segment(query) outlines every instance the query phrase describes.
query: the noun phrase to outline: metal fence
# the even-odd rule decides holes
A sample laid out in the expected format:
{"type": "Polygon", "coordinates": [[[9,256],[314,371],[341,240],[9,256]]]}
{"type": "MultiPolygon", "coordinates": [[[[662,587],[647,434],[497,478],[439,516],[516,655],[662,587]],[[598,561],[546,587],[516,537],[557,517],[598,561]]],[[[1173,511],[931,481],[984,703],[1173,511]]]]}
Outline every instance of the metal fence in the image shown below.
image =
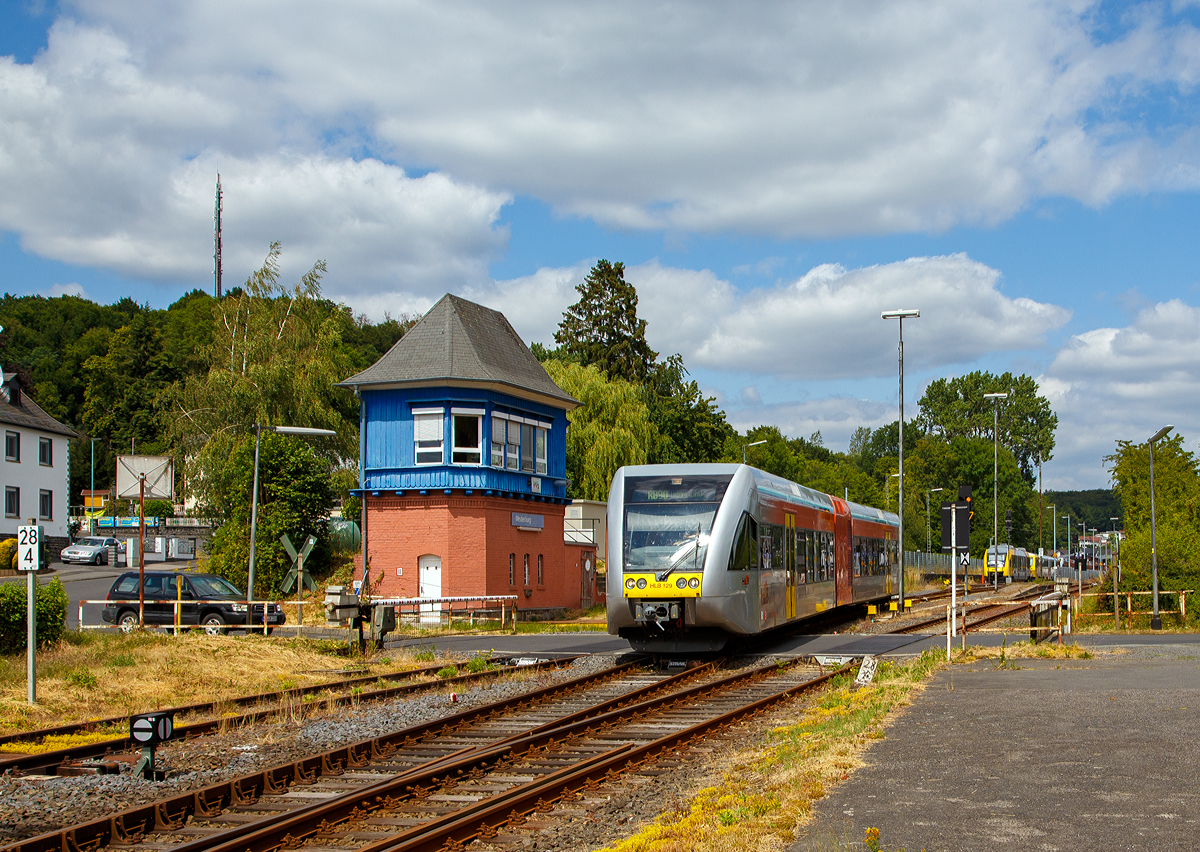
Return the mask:
{"type": "MultiPolygon", "coordinates": [[[[905,570],[912,570],[924,575],[937,575],[950,577],[951,572],[951,555],[947,553],[931,553],[916,551],[906,551],[904,555],[905,570]]],[[[980,558],[970,558],[969,562],[968,573],[972,574],[981,573],[984,567],[984,560],[980,558]]],[[[963,572],[960,564],[959,573],[963,572]]]]}

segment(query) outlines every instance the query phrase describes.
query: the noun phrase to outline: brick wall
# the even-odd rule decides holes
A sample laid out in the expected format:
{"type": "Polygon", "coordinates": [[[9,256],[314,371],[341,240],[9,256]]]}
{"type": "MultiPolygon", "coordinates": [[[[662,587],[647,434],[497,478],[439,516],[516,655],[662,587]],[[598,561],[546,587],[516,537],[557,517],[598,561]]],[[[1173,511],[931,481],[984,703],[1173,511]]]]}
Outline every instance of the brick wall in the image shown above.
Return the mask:
{"type": "Polygon", "coordinates": [[[442,596],[495,595],[517,594],[519,609],[555,609],[578,605],[579,583],[577,560],[568,561],[563,536],[564,506],[484,496],[440,495],[424,497],[369,497],[367,501],[367,538],[372,578],[380,583],[378,595],[412,597],[418,595],[419,563],[421,555],[441,557],[442,596]],[[523,531],[511,524],[512,511],[543,515],[545,528],[538,532],[523,531]],[[529,555],[529,586],[524,583],[524,556],[529,555]],[[509,583],[509,555],[514,557],[514,584],[509,583]],[[537,557],[542,555],[542,582],[538,584],[537,557]]]}

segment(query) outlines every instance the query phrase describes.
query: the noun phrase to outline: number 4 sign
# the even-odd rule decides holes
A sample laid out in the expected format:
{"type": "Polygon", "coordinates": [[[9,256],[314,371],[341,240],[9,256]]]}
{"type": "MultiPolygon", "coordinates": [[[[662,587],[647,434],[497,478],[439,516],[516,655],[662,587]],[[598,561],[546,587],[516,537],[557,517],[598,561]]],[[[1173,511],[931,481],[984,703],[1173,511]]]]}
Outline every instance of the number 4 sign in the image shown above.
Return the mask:
{"type": "Polygon", "coordinates": [[[36,526],[18,526],[17,571],[35,572],[39,570],[39,560],[40,556],[39,539],[40,528],[36,526]]]}

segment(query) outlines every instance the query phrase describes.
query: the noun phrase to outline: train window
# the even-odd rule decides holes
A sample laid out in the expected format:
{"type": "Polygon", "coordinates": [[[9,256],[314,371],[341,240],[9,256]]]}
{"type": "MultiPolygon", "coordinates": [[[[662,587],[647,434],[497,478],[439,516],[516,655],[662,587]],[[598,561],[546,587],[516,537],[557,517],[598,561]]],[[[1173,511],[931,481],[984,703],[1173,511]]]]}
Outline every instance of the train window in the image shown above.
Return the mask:
{"type": "Polygon", "coordinates": [[[815,532],[808,529],[805,533],[805,546],[807,557],[807,570],[808,582],[812,583],[817,581],[817,559],[815,541],[815,532]]]}
{"type": "Polygon", "coordinates": [[[660,572],[679,569],[692,571],[702,570],[713,523],[719,504],[713,503],[636,503],[625,506],[624,566],[628,570],[660,572]]]}
{"type": "Polygon", "coordinates": [[[730,559],[729,570],[736,571],[744,571],[757,569],[758,565],[757,522],[748,513],[744,512],[739,522],[730,559]]]}
{"type": "Polygon", "coordinates": [[[807,582],[808,562],[808,552],[806,531],[802,530],[795,530],[796,569],[800,584],[807,582]]]}
{"type": "Polygon", "coordinates": [[[856,536],[852,538],[852,564],[853,576],[858,577],[862,575],[862,569],[865,557],[863,539],[856,536]]]}
{"type": "Polygon", "coordinates": [[[771,559],[769,563],[765,560],[762,566],[763,570],[778,570],[783,568],[783,526],[776,524],[768,525],[769,533],[771,559]]]}

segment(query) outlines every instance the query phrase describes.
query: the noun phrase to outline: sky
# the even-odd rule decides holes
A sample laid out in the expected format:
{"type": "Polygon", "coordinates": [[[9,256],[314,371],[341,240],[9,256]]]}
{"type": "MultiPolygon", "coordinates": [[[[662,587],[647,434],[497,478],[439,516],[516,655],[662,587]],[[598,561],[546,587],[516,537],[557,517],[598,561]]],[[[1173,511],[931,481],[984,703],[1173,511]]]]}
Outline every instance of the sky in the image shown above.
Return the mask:
{"type": "Polygon", "coordinates": [[[82,295],[107,304],[126,296],[162,308],[193,288],[212,289],[214,184],[222,176],[225,285],[239,284],[280,240],[285,280],[297,280],[318,258],[327,261],[324,293],[373,319],[423,311],[450,291],[503,311],[525,340],[548,343],[578,284],[598,258],[625,263],[653,349],[676,354],[739,430],[765,423],[843,451],[857,426],[877,427],[897,419],[897,322],[879,317],[886,309],[917,308],[922,316],[904,322],[906,417],[930,381],[978,370],[1031,374],[1060,417],[1054,456],[1043,469],[1047,489],[1103,488],[1110,482],[1103,460],[1119,440],[1142,441],[1172,423],[1195,451],[1200,434],[1200,283],[1195,234],[1200,208],[1200,3],[979,2],[728,3],[344,2],[175,3],[132,0],[0,0],[0,287],[13,294],[82,295]]]}

